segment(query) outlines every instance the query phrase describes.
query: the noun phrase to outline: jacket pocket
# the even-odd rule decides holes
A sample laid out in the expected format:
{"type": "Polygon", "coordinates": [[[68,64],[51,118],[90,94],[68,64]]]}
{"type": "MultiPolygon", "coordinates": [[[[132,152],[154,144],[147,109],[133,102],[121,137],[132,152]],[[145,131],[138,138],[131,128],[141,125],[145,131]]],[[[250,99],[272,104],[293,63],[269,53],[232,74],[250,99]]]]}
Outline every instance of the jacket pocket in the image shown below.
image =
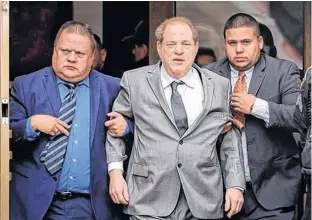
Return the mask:
{"type": "Polygon", "coordinates": [[[19,164],[20,165],[16,165],[12,166],[12,173],[17,173],[17,174],[22,176],[28,178],[31,176],[32,169],[30,169],[24,166],[19,164]]]}
{"type": "Polygon", "coordinates": [[[133,165],[132,163],[132,169],[131,171],[133,175],[135,175],[143,177],[148,177],[148,165],[134,163],[133,165]]]}

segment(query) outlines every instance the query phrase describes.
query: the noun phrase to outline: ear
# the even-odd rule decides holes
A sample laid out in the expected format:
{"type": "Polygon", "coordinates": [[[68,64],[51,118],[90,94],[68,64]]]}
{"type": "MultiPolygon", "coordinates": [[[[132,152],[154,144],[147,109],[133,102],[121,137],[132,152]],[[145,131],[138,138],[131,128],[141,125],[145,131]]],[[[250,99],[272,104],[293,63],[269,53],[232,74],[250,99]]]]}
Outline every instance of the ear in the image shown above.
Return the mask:
{"type": "Polygon", "coordinates": [[[199,42],[196,42],[195,45],[195,55],[197,55],[199,47],[199,42]]]}
{"type": "Polygon", "coordinates": [[[159,41],[157,41],[157,51],[160,58],[162,57],[161,47],[162,45],[160,44],[163,44],[159,41]]]}
{"type": "Polygon", "coordinates": [[[104,63],[106,59],[107,55],[107,51],[104,49],[102,49],[101,52],[101,59],[102,63],[104,63]]]}
{"type": "Polygon", "coordinates": [[[94,49],[91,56],[91,60],[93,61],[95,56],[95,52],[96,54],[95,50],[96,49],[94,49]]]}
{"type": "Polygon", "coordinates": [[[144,44],[143,43],[142,48],[144,56],[144,57],[148,55],[148,47],[144,44]]]}
{"type": "Polygon", "coordinates": [[[262,50],[264,46],[263,38],[261,35],[258,39],[259,49],[262,50]]]}

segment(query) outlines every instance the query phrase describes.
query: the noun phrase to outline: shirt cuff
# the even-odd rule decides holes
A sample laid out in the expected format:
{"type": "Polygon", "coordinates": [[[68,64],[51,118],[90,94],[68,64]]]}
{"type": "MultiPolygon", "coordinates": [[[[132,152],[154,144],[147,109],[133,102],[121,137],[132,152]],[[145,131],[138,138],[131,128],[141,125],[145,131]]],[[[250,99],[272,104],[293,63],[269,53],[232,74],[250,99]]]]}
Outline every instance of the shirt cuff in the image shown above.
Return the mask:
{"type": "Polygon", "coordinates": [[[30,121],[31,117],[29,117],[26,123],[25,138],[26,139],[29,141],[32,141],[36,139],[40,134],[39,130],[38,132],[36,132],[34,131],[31,126],[30,121]]]}
{"type": "Polygon", "coordinates": [[[126,128],[124,132],[123,137],[127,136],[131,131],[130,126],[128,120],[126,120],[127,126],[126,124],[126,128]]]}
{"type": "Polygon", "coordinates": [[[239,189],[243,194],[245,190],[241,187],[232,187],[238,189],[239,189]]]}
{"type": "Polygon", "coordinates": [[[118,169],[122,170],[123,173],[123,162],[122,161],[120,162],[112,162],[108,164],[108,173],[113,170],[118,169]]]}
{"type": "Polygon", "coordinates": [[[269,107],[268,102],[262,99],[256,98],[254,105],[252,109],[251,114],[256,117],[265,121],[267,127],[269,123],[269,107]]]}

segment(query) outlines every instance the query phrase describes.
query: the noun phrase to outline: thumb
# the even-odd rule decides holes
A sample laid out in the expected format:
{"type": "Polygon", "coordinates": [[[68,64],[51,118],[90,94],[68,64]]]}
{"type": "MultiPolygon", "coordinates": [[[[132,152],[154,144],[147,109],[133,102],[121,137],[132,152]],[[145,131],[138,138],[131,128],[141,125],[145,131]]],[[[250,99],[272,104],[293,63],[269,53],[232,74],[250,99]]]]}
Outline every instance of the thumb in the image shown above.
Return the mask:
{"type": "Polygon", "coordinates": [[[230,210],[230,206],[231,206],[229,197],[226,193],[225,200],[225,207],[224,208],[225,212],[229,211],[230,210]]]}
{"type": "Polygon", "coordinates": [[[109,127],[113,125],[113,123],[110,119],[109,121],[107,121],[103,124],[107,127],[109,127]]]}

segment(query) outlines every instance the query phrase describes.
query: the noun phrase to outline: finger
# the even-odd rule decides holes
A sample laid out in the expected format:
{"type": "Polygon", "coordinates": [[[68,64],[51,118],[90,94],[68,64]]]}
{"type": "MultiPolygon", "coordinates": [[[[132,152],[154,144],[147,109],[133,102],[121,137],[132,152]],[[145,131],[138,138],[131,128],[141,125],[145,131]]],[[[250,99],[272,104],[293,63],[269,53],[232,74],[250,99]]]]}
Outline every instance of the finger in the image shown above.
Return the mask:
{"type": "Polygon", "coordinates": [[[231,206],[230,210],[227,215],[229,218],[233,216],[235,214],[237,207],[237,201],[236,201],[232,199],[231,200],[231,206]]]}
{"type": "Polygon", "coordinates": [[[113,200],[114,203],[119,204],[116,197],[114,190],[115,189],[110,189],[110,193],[109,191],[112,201],[113,200]]]}
{"type": "Polygon", "coordinates": [[[119,190],[117,192],[117,197],[118,201],[122,204],[127,204],[127,202],[124,197],[123,194],[123,189],[119,190]]]}
{"type": "Polygon", "coordinates": [[[104,123],[106,127],[108,127],[110,130],[110,127],[114,124],[113,120],[109,120],[104,123]]]}
{"type": "Polygon", "coordinates": [[[225,212],[229,212],[227,211],[229,210],[231,205],[230,202],[228,195],[226,195],[225,198],[225,207],[224,208],[225,212]]]}
{"type": "Polygon", "coordinates": [[[59,124],[56,124],[57,129],[66,136],[69,136],[69,134],[68,130],[64,128],[64,127],[59,124]]]}
{"type": "Polygon", "coordinates": [[[231,100],[233,102],[238,102],[240,99],[240,97],[232,97],[231,100]]]}
{"type": "Polygon", "coordinates": [[[235,107],[239,107],[240,105],[240,103],[238,102],[233,102],[232,101],[231,106],[235,107]]]}
{"type": "Polygon", "coordinates": [[[232,99],[233,97],[238,98],[239,98],[243,95],[239,93],[233,93],[232,95],[232,99]]]}
{"type": "Polygon", "coordinates": [[[56,135],[56,132],[55,131],[51,131],[49,134],[49,135],[54,136],[56,135]]]}
{"type": "Polygon", "coordinates": [[[240,212],[242,208],[244,201],[245,200],[241,199],[238,204],[237,206],[236,213],[240,212]]]}
{"type": "Polygon", "coordinates": [[[124,184],[124,188],[123,193],[124,199],[126,200],[126,204],[128,204],[129,200],[129,196],[128,191],[127,184],[124,184]]]}
{"type": "Polygon", "coordinates": [[[108,115],[106,116],[111,117],[116,117],[120,116],[120,114],[116,112],[111,112],[106,114],[108,115]]]}
{"type": "Polygon", "coordinates": [[[234,109],[233,107],[234,111],[241,112],[241,108],[239,107],[234,107],[234,109]]]}
{"type": "Polygon", "coordinates": [[[57,120],[57,123],[67,129],[71,128],[69,126],[69,125],[64,122],[60,120],[57,120]]]}

